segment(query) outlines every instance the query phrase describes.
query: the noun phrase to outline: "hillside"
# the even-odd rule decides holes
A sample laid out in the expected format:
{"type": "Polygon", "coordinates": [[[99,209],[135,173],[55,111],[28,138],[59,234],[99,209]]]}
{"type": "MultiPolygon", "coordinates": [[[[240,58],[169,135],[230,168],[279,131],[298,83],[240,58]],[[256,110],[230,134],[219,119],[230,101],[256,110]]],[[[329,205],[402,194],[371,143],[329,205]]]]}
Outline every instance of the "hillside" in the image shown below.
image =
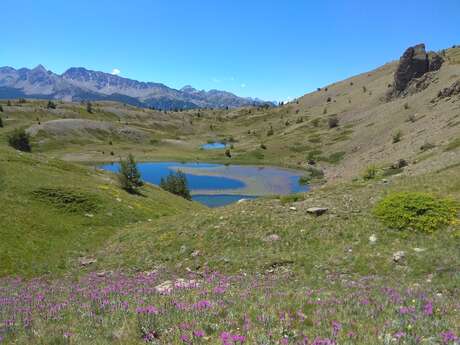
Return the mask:
{"type": "Polygon", "coordinates": [[[71,164],[40,155],[28,155],[0,146],[0,153],[0,235],[2,239],[0,243],[0,276],[15,274],[34,276],[67,271],[71,268],[78,267],[78,258],[83,258],[104,244],[110,236],[126,225],[150,221],[168,215],[174,215],[189,209],[201,209],[198,204],[188,202],[163,191],[156,187],[150,186],[144,189],[145,197],[139,197],[128,194],[119,188],[117,180],[112,176],[99,170],[71,164]]]}
{"type": "MultiPolygon", "coordinates": [[[[415,89],[395,98],[387,99],[399,62],[392,62],[374,70],[321,88],[294,101],[277,108],[251,107],[236,109],[204,109],[179,112],[162,112],[132,107],[110,102],[94,103],[94,112],[90,115],[81,104],[60,102],[55,110],[46,109],[45,102],[13,103],[10,108],[3,102],[7,123],[16,121],[26,125],[35,120],[32,130],[36,149],[68,160],[109,161],[115,158],[108,153],[114,152],[115,157],[132,151],[141,160],[194,160],[276,165],[303,168],[310,162],[324,171],[329,182],[349,180],[360,177],[368,167],[375,165],[382,173],[402,158],[407,164],[402,173],[412,175],[433,171],[459,161],[458,151],[460,106],[457,93],[447,96],[439,95],[442,90],[454,90],[460,74],[459,47],[444,51],[444,62],[439,70],[427,73],[413,82],[415,89]],[[98,137],[90,128],[86,133],[57,135],[56,129],[61,122],[46,123],[48,120],[78,118],[109,122],[101,126],[117,127],[98,137]],[[203,151],[199,149],[200,144],[211,140],[231,140],[233,146],[231,161],[220,152],[203,151]],[[140,135],[117,135],[121,131],[140,135]]],[[[386,173],[400,173],[399,168],[386,173]]]]}
{"type": "Polygon", "coordinates": [[[157,111],[111,101],[93,101],[90,108],[86,103],[56,101],[52,104],[40,99],[0,101],[4,127],[0,128],[0,307],[0,338],[15,344],[209,344],[231,345],[252,344],[321,345],[352,344],[456,344],[459,324],[458,307],[460,273],[460,47],[434,53],[420,45],[408,48],[401,58],[379,68],[321,88],[279,107],[249,106],[233,109],[193,109],[185,111],[157,111]],[[100,162],[117,161],[131,152],[139,161],[216,162],[228,164],[272,165],[300,169],[313,187],[307,193],[268,196],[213,209],[185,200],[148,184],[139,196],[125,193],[114,175],[95,168],[100,162]],[[7,138],[19,127],[31,135],[32,153],[18,152],[7,146],[7,138]],[[203,142],[226,141],[229,151],[200,149],[203,142]]]}

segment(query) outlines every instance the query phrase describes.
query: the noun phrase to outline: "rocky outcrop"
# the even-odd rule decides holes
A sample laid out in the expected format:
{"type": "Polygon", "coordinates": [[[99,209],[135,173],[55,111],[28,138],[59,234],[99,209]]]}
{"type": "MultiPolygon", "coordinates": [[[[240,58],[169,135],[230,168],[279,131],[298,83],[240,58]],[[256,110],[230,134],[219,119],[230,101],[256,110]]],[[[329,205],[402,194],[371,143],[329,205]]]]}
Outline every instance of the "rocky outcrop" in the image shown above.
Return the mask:
{"type": "Polygon", "coordinates": [[[445,88],[439,91],[438,96],[438,98],[444,98],[451,97],[455,95],[460,95],[460,80],[455,81],[450,87],[445,88]]]}
{"type": "Polygon", "coordinates": [[[436,71],[440,69],[444,61],[441,56],[433,52],[427,53],[424,44],[420,44],[408,48],[401,57],[394,75],[394,81],[391,89],[388,94],[388,98],[391,98],[407,94],[406,91],[410,89],[411,93],[417,92],[428,86],[432,77],[427,75],[427,73],[436,71]],[[417,79],[423,77],[423,82],[417,82],[417,79]]]}
{"type": "Polygon", "coordinates": [[[311,207],[306,210],[307,213],[312,214],[316,216],[319,216],[327,212],[328,210],[328,208],[320,207],[311,207]]]}

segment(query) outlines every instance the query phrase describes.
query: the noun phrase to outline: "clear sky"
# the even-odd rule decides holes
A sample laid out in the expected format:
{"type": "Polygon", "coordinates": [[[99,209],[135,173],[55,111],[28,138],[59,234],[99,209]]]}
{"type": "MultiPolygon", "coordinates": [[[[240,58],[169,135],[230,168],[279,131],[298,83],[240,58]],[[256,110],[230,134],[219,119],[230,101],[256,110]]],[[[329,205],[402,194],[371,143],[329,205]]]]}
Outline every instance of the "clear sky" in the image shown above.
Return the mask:
{"type": "Polygon", "coordinates": [[[202,89],[225,89],[242,96],[251,96],[269,100],[284,100],[296,97],[327,84],[368,70],[399,57],[407,46],[424,42],[429,49],[436,50],[460,44],[460,0],[384,0],[350,1],[263,0],[30,0],[0,0],[0,66],[31,67],[41,64],[57,73],[63,73],[68,67],[77,66],[108,72],[115,70],[122,76],[139,80],[160,82],[177,89],[187,84],[202,89]]]}

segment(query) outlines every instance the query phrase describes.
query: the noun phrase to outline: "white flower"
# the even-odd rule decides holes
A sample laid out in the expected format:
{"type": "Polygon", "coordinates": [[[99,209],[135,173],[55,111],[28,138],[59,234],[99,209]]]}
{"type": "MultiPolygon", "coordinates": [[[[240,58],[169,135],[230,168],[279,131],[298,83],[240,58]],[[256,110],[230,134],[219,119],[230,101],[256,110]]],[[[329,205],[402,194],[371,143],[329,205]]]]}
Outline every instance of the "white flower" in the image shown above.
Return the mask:
{"type": "Polygon", "coordinates": [[[376,235],[374,234],[372,234],[369,238],[370,243],[372,244],[376,243],[377,239],[376,235]]]}

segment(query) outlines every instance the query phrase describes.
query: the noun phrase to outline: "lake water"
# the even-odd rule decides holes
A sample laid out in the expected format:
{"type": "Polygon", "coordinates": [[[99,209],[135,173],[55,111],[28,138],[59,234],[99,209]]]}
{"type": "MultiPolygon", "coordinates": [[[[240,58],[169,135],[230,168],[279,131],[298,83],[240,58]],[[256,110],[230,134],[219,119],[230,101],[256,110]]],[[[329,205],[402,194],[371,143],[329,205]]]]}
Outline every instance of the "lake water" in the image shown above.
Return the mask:
{"type": "MultiPolygon", "coordinates": [[[[236,202],[241,199],[252,199],[262,196],[278,194],[283,195],[308,191],[308,186],[299,184],[299,178],[303,176],[303,172],[275,167],[248,166],[201,163],[156,162],[137,163],[143,180],[158,185],[163,177],[167,176],[172,172],[180,170],[186,175],[193,199],[210,207],[217,207],[227,205],[236,202]]],[[[119,163],[102,165],[103,169],[118,173],[119,163]]]]}
{"type": "Polygon", "coordinates": [[[201,148],[205,150],[209,150],[222,149],[226,148],[227,145],[225,143],[219,142],[215,142],[213,143],[208,143],[201,145],[201,148]]]}

